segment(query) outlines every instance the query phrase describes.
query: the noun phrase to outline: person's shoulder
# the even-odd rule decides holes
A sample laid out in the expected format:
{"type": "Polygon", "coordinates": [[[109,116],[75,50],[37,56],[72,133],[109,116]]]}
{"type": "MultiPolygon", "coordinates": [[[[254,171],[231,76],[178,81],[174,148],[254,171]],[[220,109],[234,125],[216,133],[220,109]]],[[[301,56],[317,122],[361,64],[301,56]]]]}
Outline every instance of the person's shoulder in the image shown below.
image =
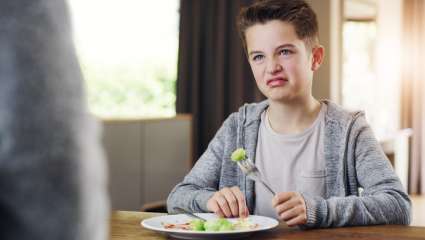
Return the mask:
{"type": "Polygon", "coordinates": [[[331,101],[327,100],[322,100],[321,102],[325,104],[326,104],[327,108],[326,115],[326,120],[329,121],[340,124],[340,125],[344,126],[348,124],[354,120],[359,117],[363,117],[364,116],[364,112],[359,110],[349,110],[331,101]]]}
{"type": "Polygon", "coordinates": [[[239,107],[238,111],[232,113],[227,117],[223,123],[221,128],[223,132],[236,132],[238,127],[243,126],[247,126],[252,122],[256,120],[261,118],[261,114],[268,105],[268,101],[264,99],[264,101],[252,103],[246,103],[239,107]]]}
{"type": "Polygon", "coordinates": [[[238,111],[231,113],[224,122],[223,125],[229,127],[241,125],[247,125],[252,122],[256,120],[260,120],[261,118],[261,113],[266,109],[268,105],[268,100],[263,100],[265,101],[250,103],[246,103],[239,107],[238,111]]]}
{"type": "Polygon", "coordinates": [[[246,103],[239,108],[238,112],[233,113],[237,119],[247,124],[253,121],[262,119],[261,118],[261,113],[267,108],[269,104],[267,100],[263,100],[265,101],[250,103],[246,103]]]}

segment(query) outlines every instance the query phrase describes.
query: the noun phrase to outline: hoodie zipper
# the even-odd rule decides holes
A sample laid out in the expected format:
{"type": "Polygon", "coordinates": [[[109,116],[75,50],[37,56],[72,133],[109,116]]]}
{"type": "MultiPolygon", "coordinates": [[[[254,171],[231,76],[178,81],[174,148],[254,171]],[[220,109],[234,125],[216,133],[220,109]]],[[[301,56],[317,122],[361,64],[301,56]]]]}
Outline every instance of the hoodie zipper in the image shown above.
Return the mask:
{"type": "Polygon", "coordinates": [[[348,196],[348,188],[349,190],[348,181],[348,164],[347,160],[348,156],[348,147],[350,134],[353,126],[355,122],[362,114],[361,110],[360,112],[356,112],[353,116],[353,117],[348,127],[345,144],[343,160],[343,178],[344,192],[345,196],[348,196]]]}

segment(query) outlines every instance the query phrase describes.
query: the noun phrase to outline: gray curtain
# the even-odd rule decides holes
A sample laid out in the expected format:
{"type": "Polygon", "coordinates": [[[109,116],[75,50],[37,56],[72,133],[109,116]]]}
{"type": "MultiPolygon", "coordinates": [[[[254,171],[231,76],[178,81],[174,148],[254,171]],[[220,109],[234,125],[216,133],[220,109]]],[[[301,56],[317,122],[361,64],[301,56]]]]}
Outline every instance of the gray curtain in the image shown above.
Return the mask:
{"type": "Polygon", "coordinates": [[[236,28],[236,18],[241,7],[250,4],[254,0],[181,0],[180,13],[180,27],[176,108],[178,113],[189,113],[193,115],[193,153],[194,161],[204,152],[208,144],[226,117],[244,103],[257,101],[265,99],[257,89],[236,28]]]}

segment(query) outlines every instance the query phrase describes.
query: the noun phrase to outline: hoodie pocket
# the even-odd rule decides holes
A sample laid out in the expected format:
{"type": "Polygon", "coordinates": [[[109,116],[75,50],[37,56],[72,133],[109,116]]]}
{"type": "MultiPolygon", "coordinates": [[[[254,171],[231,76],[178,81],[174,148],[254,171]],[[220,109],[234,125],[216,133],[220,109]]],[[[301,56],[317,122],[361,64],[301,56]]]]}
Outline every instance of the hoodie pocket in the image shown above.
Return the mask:
{"type": "Polygon", "coordinates": [[[326,177],[326,171],[324,170],[314,170],[312,171],[302,171],[301,173],[301,177],[308,178],[319,178],[326,177]]]}
{"type": "Polygon", "coordinates": [[[312,170],[308,171],[301,171],[296,183],[298,192],[311,196],[320,196],[324,197],[326,190],[326,183],[325,185],[326,175],[327,175],[325,170],[312,170]]]}

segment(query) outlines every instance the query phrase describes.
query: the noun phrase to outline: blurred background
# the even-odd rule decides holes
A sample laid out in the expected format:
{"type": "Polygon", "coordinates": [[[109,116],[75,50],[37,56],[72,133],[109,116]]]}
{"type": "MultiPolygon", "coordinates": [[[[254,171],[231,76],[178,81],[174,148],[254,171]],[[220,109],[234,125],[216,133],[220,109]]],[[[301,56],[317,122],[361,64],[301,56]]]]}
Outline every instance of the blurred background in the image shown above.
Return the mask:
{"type": "MultiPolygon", "coordinates": [[[[252,102],[264,99],[257,90],[238,36],[235,21],[240,8],[253,2],[249,0],[162,0],[150,1],[124,0],[119,1],[107,0],[69,0],[73,18],[74,38],[85,78],[90,110],[104,123],[104,141],[110,169],[110,188],[113,208],[124,210],[148,210],[162,207],[171,188],[180,181],[203,151],[225,118],[245,102],[252,102]]],[[[425,201],[419,196],[425,192],[425,99],[422,93],[425,89],[425,0],[309,0],[310,4],[317,13],[320,31],[320,41],[326,50],[325,62],[316,75],[313,84],[313,95],[319,99],[329,99],[349,109],[365,111],[367,118],[390,161],[405,187],[421,203],[413,211],[425,211],[425,201]]]]}

